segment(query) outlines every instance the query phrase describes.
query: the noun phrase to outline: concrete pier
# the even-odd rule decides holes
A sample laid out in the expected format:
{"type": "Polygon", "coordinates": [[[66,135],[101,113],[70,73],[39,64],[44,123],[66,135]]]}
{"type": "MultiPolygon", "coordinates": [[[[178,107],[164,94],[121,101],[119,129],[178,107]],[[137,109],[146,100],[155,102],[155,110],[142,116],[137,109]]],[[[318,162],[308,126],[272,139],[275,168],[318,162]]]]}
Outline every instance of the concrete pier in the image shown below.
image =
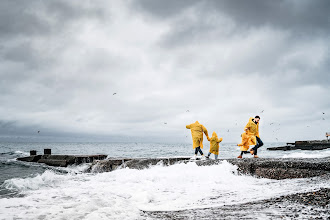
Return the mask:
{"type": "Polygon", "coordinates": [[[278,158],[269,158],[257,159],[253,158],[239,159],[206,160],[202,161],[200,160],[192,161],[187,157],[181,157],[179,158],[140,158],[136,159],[124,158],[110,158],[105,160],[93,162],[91,166],[88,170],[90,172],[109,172],[116,169],[128,167],[132,169],[145,169],[151,166],[159,164],[167,166],[177,163],[183,163],[194,162],[200,166],[206,166],[215,165],[226,161],[236,166],[239,173],[260,177],[274,179],[303,178],[326,175],[330,176],[330,158],[301,158],[303,159],[291,158],[284,159],[278,158]]]}
{"type": "Polygon", "coordinates": [[[34,162],[48,164],[46,165],[53,166],[66,167],[66,166],[75,164],[76,165],[83,163],[91,163],[95,161],[96,160],[102,160],[108,157],[106,156],[108,155],[56,155],[47,154],[43,155],[35,155],[26,157],[18,158],[16,159],[20,161],[30,162],[34,162]]]}
{"type": "Polygon", "coordinates": [[[330,148],[330,142],[326,140],[311,140],[309,141],[297,141],[294,143],[287,143],[287,145],[286,146],[276,147],[267,148],[267,150],[273,150],[271,151],[277,150],[281,150],[285,151],[292,150],[299,150],[297,149],[304,150],[321,150],[325,149],[330,148]]]}

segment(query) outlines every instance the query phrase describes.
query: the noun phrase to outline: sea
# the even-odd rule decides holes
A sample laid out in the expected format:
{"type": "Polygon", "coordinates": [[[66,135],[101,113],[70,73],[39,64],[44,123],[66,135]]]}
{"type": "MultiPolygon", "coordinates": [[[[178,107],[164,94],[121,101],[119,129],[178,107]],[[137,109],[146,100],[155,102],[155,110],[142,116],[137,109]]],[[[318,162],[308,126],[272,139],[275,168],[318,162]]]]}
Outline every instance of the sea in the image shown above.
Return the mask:
{"type": "MultiPolygon", "coordinates": [[[[89,154],[105,154],[109,157],[149,158],[164,157],[193,156],[193,149],[190,143],[94,143],[21,143],[0,143],[0,219],[146,219],[142,212],[155,211],[174,211],[192,209],[200,209],[258,201],[295,193],[307,192],[324,188],[330,188],[330,183],[316,178],[276,180],[261,178],[238,174],[235,166],[224,161],[216,165],[208,166],[198,166],[193,162],[176,164],[169,166],[159,164],[143,170],[124,168],[110,172],[98,173],[91,173],[85,172],[91,164],[83,164],[64,168],[52,167],[42,164],[17,161],[15,158],[29,156],[30,150],[36,150],[39,154],[43,154],[43,149],[50,148],[53,154],[84,155],[89,154]]],[[[263,158],[317,158],[330,157],[330,149],[315,151],[267,151],[267,147],[282,146],[286,143],[266,143],[263,147],[259,148],[258,155],[263,158]]],[[[236,158],[240,152],[236,144],[228,143],[221,143],[220,148],[219,158],[224,159],[236,158]]],[[[209,147],[204,146],[203,152],[208,153],[209,147]]],[[[252,156],[247,154],[242,157],[251,158],[252,156]]]]}

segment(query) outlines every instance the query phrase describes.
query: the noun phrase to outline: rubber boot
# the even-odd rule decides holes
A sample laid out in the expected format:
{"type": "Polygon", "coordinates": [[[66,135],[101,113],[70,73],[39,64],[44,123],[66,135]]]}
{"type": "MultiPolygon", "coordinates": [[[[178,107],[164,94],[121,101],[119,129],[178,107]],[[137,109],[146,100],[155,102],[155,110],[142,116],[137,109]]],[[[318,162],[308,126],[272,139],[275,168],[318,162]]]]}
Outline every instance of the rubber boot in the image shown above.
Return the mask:
{"type": "Polygon", "coordinates": [[[242,158],[242,155],[240,155],[236,158],[242,158]]]}

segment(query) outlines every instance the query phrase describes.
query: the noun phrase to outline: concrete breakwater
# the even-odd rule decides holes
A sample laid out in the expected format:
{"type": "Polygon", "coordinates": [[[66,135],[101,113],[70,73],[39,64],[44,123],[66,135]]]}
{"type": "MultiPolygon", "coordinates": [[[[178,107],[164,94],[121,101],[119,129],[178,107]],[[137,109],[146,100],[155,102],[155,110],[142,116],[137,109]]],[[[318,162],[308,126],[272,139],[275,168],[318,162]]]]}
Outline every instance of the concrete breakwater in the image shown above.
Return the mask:
{"type": "MultiPolygon", "coordinates": [[[[261,177],[273,179],[303,178],[326,175],[330,175],[330,157],[325,158],[293,159],[294,158],[284,159],[267,158],[261,159],[248,158],[244,159],[227,159],[226,161],[236,166],[239,173],[257,176],[257,177],[261,177]]],[[[225,160],[223,159],[219,160],[191,161],[186,157],[181,157],[179,158],[142,158],[138,159],[122,158],[111,158],[100,161],[94,161],[88,171],[89,172],[109,172],[116,169],[128,167],[132,169],[145,169],[151,166],[159,164],[166,166],[175,164],[176,163],[183,163],[194,162],[200,166],[207,166],[219,164],[225,160]]]]}
{"type": "Polygon", "coordinates": [[[16,159],[20,161],[31,162],[43,163],[50,166],[67,167],[68,165],[72,165],[74,164],[76,165],[84,163],[91,163],[95,161],[96,160],[101,160],[105,159],[108,155],[52,155],[46,154],[44,155],[33,155],[26,157],[18,158],[16,159]]]}
{"type": "Polygon", "coordinates": [[[321,150],[325,149],[330,148],[330,141],[326,140],[312,140],[308,141],[296,141],[293,143],[287,143],[287,145],[285,146],[275,147],[267,148],[267,150],[273,150],[271,151],[280,150],[286,151],[289,150],[299,150],[297,149],[304,150],[321,150]]]}

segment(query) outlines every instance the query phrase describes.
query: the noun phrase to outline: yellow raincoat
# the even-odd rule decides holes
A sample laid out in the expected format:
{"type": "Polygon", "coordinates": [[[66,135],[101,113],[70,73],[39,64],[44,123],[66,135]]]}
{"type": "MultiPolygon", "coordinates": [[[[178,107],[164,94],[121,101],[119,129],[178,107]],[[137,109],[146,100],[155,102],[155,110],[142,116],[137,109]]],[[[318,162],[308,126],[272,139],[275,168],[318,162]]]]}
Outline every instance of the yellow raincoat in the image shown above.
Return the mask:
{"type": "Polygon", "coordinates": [[[249,120],[249,121],[245,127],[246,128],[248,129],[248,134],[251,135],[256,136],[260,138],[259,133],[259,123],[255,124],[253,120],[254,118],[251,117],[249,120]]]}
{"type": "Polygon", "coordinates": [[[208,139],[210,142],[210,151],[208,152],[215,154],[215,155],[219,155],[219,143],[224,139],[222,138],[218,138],[217,134],[214,131],[211,138],[208,138],[208,139]]]}
{"type": "Polygon", "coordinates": [[[197,121],[195,123],[188,125],[186,125],[186,128],[191,130],[192,137],[193,143],[193,149],[200,146],[202,149],[203,147],[203,131],[208,138],[208,132],[206,128],[197,121]]]}
{"type": "Polygon", "coordinates": [[[252,145],[256,145],[256,140],[255,136],[249,135],[248,132],[243,132],[241,136],[242,136],[242,142],[237,146],[240,146],[240,151],[247,151],[249,150],[249,146],[252,145]]]}

